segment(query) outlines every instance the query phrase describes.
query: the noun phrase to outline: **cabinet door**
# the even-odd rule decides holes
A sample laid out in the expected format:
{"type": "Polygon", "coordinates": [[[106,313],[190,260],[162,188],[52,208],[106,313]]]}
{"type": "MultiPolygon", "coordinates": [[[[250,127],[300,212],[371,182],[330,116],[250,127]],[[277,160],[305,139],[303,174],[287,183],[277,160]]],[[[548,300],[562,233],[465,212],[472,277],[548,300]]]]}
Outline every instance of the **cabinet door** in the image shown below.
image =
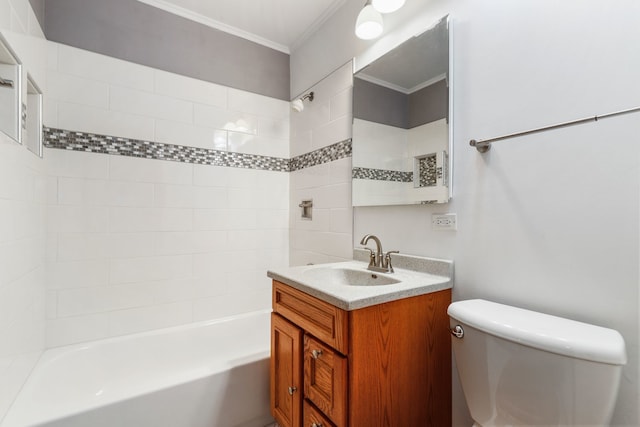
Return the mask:
{"type": "Polygon", "coordinates": [[[272,415],[281,427],[300,427],[302,419],[302,339],[303,334],[302,330],[275,313],[271,314],[271,348],[270,371],[270,395],[272,415]]]}
{"type": "Polygon", "coordinates": [[[306,397],[331,420],[340,427],[346,426],[347,408],[347,359],[320,341],[308,335],[304,335],[304,392],[306,397]]]}

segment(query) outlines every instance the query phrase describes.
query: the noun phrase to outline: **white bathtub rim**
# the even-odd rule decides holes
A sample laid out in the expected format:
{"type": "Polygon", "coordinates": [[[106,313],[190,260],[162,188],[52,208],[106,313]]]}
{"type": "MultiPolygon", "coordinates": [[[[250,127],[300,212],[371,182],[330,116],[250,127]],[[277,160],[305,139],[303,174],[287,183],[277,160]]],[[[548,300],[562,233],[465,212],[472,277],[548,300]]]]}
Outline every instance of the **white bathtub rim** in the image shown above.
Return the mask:
{"type": "Polygon", "coordinates": [[[47,349],[43,352],[19,393],[0,423],[0,427],[9,427],[38,424],[80,414],[102,406],[112,405],[125,400],[168,389],[196,380],[214,376],[238,366],[259,361],[270,356],[269,347],[237,358],[216,360],[205,367],[198,366],[175,373],[163,372],[162,378],[155,381],[147,381],[142,384],[137,384],[127,393],[97,401],[93,401],[80,406],[75,410],[65,407],[54,406],[45,410],[42,414],[34,415],[28,409],[20,398],[21,393],[29,391],[30,379],[62,356],[124,341],[131,341],[137,338],[168,334],[231,322],[257,316],[267,315],[272,309],[266,309],[181,325],[130,334],[47,349]]]}
{"type": "Polygon", "coordinates": [[[136,338],[134,337],[161,335],[185,330],[194,329],[201,327],[213,325],[251,317],[258,315],[271,313],[273,309],[262,309],[253,311],[212,319],[173,326],[137,332],[81,342],[48,348],[44,350],[43,354],[51,354],[51,357],[57,356],[58,353],[65,353],[70,350],[79,349],[85,349],[97,344],[106,344],[136,338]]]}

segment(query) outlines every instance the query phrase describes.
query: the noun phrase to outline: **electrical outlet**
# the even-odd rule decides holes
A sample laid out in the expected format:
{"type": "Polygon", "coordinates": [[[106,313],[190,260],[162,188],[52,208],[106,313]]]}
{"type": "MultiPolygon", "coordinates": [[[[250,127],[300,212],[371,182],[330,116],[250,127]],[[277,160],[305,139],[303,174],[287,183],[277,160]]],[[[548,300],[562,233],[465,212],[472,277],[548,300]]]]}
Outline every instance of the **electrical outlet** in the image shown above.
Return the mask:
{"type": "Polygon", "coordinates": [[[432,229],[437,230],[448,230],[453,231],[457,230],[457,215],[454,213],[448,213],[446,214],[432,214],[432,229]]]}

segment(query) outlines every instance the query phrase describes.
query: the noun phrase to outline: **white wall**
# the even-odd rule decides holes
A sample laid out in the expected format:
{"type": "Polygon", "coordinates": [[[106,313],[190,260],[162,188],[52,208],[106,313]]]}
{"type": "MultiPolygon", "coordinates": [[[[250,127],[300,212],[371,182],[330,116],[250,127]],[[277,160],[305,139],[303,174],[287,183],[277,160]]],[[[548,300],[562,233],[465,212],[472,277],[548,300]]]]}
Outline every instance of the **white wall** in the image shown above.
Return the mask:
{"type": "MultiPolygon", "coordinates": [[[[45,312],[44,294],[45,186],[43,161],[24,147],[0,132],[0,421],[3,417],[44,348],[45,312]]],[[[43,71],[37,58],[43,54],[40,50],[42,33],[27,0],[0,0],[0,29],[22,62],[24,77],[28,71],[44,87],[42,79],[43,71]]]]}
{"type": "MultiPolygon", "coordinates": [[[[450,13],[454,22],[454,152],[453,201],[445,206],[380,207],[354,209],[354,238],[370,231],[381,237],[386,249],[455,260],[454,299],[480,297],[619,329],[626,341],[629,362],[625,368],[613,423],[617,425],[639,425],[638,335],[639,185],[640,147],[637,140],[640,124],[637,114],[496,143],[491,151],[483,156],[468,146],[468,141],[632,107],[640,104],[640,85],[636,84],[640,68],[639,34],[640,4],[633,1],[600,2],[592,1],[433,1],[408,0],[402,11],[384,17],[389,34],[371,45],[355,40],[351,30],[361,3],[349,1],[330,22],[292,56],[292,87],[316,80],[351,55],[374,56],[385,47],[450,13]],[[437,232],[430,230],[430,214],[436,212],[457,212],[458,232],[437,232]]],[[[470,425],[463,397],[454,379],[454,425],[470,425]]]]}
{"type": "MultiPolygon", "coordinates": [[[[271,307],[270,282],[265,273],[268,267],[288,266],[288,222],[289,180],[288,173],[183,163],[53,149],[45,149],[48,180],[47,309],[47,346],[54,346],[230,315],[271,307]]],[[[289,114],[287,102],[192,79],[50,42],[48,78],[50,90],[47,95],[45,126],[243,153],[289,158],[289,114]]]]}
{"type": "MultiPolygon", "coordinates": [[[[291,232],[290,247],[290,265],[300,265],[341,261],[352,258],[351,157],[346,157],[341,159],[323,163],[295,171],[290,173],[290,228],[291,232]],[[313,199],[313,216],[311,220],[301,218],[300,201],[313,199]]],[[[306,90],[315,92],[313,102],[305,101],[305,109],[300,113],[291,113],[291,157],[299,156],[351,138],[352,118],[352,87],[351,62],[341,66],[325,79],[306,90]]]]}

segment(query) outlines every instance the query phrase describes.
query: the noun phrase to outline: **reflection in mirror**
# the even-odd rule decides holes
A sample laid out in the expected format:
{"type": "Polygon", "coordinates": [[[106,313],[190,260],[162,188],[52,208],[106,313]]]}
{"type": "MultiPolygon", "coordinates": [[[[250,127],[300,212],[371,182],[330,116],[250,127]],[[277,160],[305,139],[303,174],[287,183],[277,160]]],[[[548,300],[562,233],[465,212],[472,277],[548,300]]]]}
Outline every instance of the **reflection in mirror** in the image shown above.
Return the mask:
{"type": "Polygon", "coordinates": [[[21,66],[19,61],[9,45],[4,38],[0,34],[0,130],[16,141],[21,143],[22,125],[21,115],[22,107],[21,81],[22,73],[21,66]]]}
{"type": "Polygon", "coordinates": [[[353,94],[353,153],[352,190],[354,206],[447,203],[451,195],[451,156],[452,124],[451,115],[450,42],[448,17],[444,17],[433,27],[421,34],[408,40],[376,60],[355,74],[353,94]]]}

